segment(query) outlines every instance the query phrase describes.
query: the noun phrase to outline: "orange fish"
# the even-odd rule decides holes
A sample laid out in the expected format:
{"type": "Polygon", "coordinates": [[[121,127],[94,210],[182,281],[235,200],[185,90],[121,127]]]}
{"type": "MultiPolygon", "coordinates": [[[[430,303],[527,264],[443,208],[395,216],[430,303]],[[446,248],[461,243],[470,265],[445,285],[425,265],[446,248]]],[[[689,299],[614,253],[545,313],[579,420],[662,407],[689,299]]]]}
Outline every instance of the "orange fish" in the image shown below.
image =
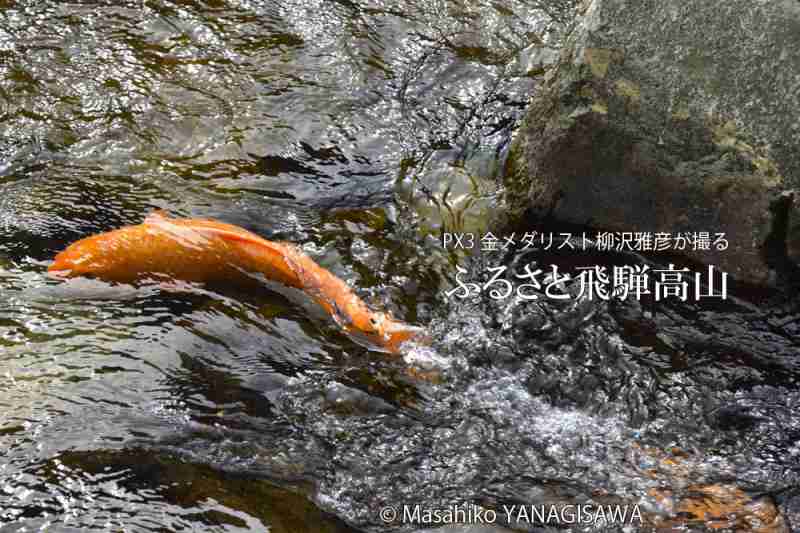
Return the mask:
{"type": "Polygon", "coordinates": [[[161,276],[193,282],[252,282],[262,275],[266,279],[301,290],[310,296],[346,331],[392,353],[398,353],[403,342],[421,337],[422,329],[395,320],[389,315],[369,309],[344,281],[320,266],[294,245],[268,241],[240,227],[207,219],[172,219],[160,213],[153,213],[142,224],[127,227],[79,240],[57,255],[48,270],[51,275],[61,278],[81,276],[91,276],[110,281],[131,283],[149,276],[161,276]]]}

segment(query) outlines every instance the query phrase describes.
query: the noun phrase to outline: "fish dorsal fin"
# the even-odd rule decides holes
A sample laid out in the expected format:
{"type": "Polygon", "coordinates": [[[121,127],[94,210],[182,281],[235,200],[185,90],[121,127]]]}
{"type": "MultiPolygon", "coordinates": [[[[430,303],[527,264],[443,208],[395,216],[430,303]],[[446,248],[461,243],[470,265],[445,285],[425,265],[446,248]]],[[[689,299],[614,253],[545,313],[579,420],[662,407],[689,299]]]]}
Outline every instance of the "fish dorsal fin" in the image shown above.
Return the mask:
{"type": "Polygon", "coordinates": [[[269,278],[273,278],[291,286],[297,287],[302,285],[302,268],[297,260],[294,248],[288,245],[269,241],[256,234],[236,226],[208,219],[190,219],[170,218],[161,211],[157,211],[148,216],[144,223],[157,227],[161,230],[175,235],[180,238],[191,238],[192,234],[203,236],[210,239],[218,239],[231,244],[251,258],[250,265],[255,267],[269,278]]]}
{"type": "Polygon", "coordinates": [[[223,223],[208,219],[196,219],[170,218],[166,211],[162,210],[158,210],[149,214],[143,223],[148,224],[156,225],[166,228],[173,228],[177,231],[180,228],[230,241],[246,243],[251,243],[255,245],[266,245],[268,248],[272,243],[251,232],[229,224],[223,223]]]}
{"type": "Polygon", "coordinates": [[[231,228],[197,225],[199,226],[190,226],[193,230],[215,236],[225,240],[241,243],[245,243],[256,246],[262,246],[273,250],[277,249],[276,243],[270,242],[255,234],[248,231],[244,231],[231,228]]]}
{"type": "Polygon", "coordinates": [[[303,283],[303,267],[298,259],[296,247],[288,243],[280,243],[269,241],[249,231],[243,231],[233,227],[229,229],[225,227],[203,226],[192,226],[193,230],[236,244],[239,249],[246,252],[258,260],[255,261],[263,266],[264,271],[282,272],[282,282],[295,287],[301,287],[303,283]]]}
{"type": "Polygon", "coordinates": [[[164,210],[159,209],[152,212],[147,215],[144,221],[145,224],[150,224],[170,219],[168,213],[164,210]]]}

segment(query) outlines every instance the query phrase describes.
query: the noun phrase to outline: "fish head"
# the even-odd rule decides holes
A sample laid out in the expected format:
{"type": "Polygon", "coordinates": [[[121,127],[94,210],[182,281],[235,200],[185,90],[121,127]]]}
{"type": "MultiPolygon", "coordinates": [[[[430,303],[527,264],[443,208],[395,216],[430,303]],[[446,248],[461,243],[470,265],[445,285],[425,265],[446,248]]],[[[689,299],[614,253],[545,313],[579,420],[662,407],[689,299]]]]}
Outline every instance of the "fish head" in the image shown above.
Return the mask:
{"type": "Polygon", "coordinates": [[[108,267],[109,257],[107,244],[98,235],[77,241],[58,254],[48,268],[48,274],[57,278],[65,278],[89,275],[99,272],[108,267]]]}
{"type": "Polygon", "coordinates": [[[381,345],[388,351],[392,353],[399,353],[401,345],[406,342],[413,341],[428,342],[424,335],[424,329],[419,327],[410,325],[397,320],[385,313],[375,312],[370,315],[370,325],[373,329],[373,334],[377,339],[377,344],[381,345]]]}

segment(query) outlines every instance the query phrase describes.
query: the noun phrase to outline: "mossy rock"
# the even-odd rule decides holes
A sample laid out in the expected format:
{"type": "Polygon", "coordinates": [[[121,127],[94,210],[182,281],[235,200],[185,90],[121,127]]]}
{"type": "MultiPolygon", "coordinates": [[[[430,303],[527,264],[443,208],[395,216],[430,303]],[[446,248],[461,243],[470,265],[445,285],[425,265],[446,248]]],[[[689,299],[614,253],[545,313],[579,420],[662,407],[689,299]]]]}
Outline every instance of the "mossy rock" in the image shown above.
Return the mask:
{"type": "Polygon", "coordinates": [[[782,196],[800,182],[800,95],[792,81],[800,78],[800,50],[787,44],[800,40],[800,8],[784,3],[754,3],[741,0],[644,1],[632,3],[621,0],[591,0],[566,40],[558,64],[544,76],[512,145],[505,172],[506,202],[512,216],[518,219],[526,213],[613,231],[726,233],[729,249],[686,251],[687,257],[714,265],[747,282],[769,284],[775,280],[775,249],[786,249],[795,262],[800,256],[800,222],[775,210],[782,196]],[[785,246],[775,241],[777,235],[789,235],[785,246]],[[734,28],[727,22],[733,19],[743,21],[734,28]]]}

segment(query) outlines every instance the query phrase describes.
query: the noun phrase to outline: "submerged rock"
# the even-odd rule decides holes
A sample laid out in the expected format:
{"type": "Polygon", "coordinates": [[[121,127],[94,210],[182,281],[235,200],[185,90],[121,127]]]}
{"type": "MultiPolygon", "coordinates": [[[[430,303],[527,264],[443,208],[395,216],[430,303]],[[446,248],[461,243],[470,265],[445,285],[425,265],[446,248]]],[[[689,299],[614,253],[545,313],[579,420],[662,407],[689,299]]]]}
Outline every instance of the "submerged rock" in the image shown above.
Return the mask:
{"type": "Polygon", "coordinates": [[[506,173],[507,199],[513,215],[551,216],[558,220],[614,231],[725,233],[730,245],[726,250],[688,250],[683,253],[696,260],[716,265],[741,280],[761,284],[774,282],[776,270],[800,259],[800,209],[791,192],[800,182],[800,47],[800,4],[793,2],[678,0],[628,2],[624,0],[593,0],[585,3],[582,15],[565,41],[558,64],[546,73],[511,150],[506,173]]]}

